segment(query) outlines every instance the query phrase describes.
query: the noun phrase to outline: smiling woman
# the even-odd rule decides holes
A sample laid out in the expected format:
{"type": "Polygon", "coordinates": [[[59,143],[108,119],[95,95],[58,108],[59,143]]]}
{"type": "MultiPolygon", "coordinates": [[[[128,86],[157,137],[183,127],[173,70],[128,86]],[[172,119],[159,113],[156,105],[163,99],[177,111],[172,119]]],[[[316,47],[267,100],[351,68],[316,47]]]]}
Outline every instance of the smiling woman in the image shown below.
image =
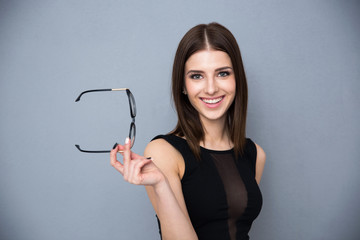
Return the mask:
{"type": "Polygon", "coordinates": [[[125,180],[131,183],[145,185],[148,195],[157,215],[162,239],[215,239],[230,240],[249,239],[248,233],[254,220],[260,212],[262,204],[262,197],[258,184],[261,178],[265,162],[265,154],[261,147],[245,136],[247,101],[247,84],[239,48],[233,35],[222,25],[215,23],[197,25],[185,34],[178,47],[173,66],[172,83],[172,92],[178,116],[178,124],[170,134],[156,136],[148,145],[143,156],[131,152],[129,139],[125,140],[125,145],[117,145],[110,153],[111,163],[123,176],[125,180]],[[123,163],[117,160],[118,151],[123,155],[123,163]]]}

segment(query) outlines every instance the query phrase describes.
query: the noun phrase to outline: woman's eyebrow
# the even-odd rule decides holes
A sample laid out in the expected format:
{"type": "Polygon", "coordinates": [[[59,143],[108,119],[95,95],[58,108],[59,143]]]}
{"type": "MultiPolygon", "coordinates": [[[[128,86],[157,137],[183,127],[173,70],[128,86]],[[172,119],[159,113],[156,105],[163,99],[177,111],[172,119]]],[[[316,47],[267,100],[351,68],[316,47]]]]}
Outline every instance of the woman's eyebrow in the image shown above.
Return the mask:
{"type": "MultiPolygon", "coordinates": [[[[232,70],[232,67],[226,66],[224,67],[222,67],[215,69],[215,73],[216,72],[229,69],[232,70]]],[[[187,75],[191,73],[204,73],[204,71],[200,70],[190,70],[185,74],[187,75]]]]}
{"type": "Polygon", "coordinates": [[[225,70],[229,69],[232,70],[232,68],[228,66],[224,66],[226,67],[222,67],[215,70],[216,72],[219,71],[225,70]]]}
{"type": "Polygon", "coordinates": [[[191,73],[202,73],[205,71],[197,70],[190,70],[185,74],[187,75],[191,73]]]}

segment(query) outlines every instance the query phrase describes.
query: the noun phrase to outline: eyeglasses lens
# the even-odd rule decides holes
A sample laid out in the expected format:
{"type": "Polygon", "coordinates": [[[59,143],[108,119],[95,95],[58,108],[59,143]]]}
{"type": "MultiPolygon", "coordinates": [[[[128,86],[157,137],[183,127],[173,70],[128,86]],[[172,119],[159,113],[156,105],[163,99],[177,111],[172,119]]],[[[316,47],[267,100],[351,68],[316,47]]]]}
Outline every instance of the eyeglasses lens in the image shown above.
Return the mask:
{"type": "Polygon", "coordinates": [[[131,141],[131,147],[134,145],[136,133],[136,127],[134,122],[132,122],[130,126],[129,137],[131,141]]]}
{"type": "Polygon", "coordinates": [[[136,106],[135,99],[131,92],[128,89],[127,93],[129,98],[130,112],[132,118],[135,118],[136,116],[136,106]]]}

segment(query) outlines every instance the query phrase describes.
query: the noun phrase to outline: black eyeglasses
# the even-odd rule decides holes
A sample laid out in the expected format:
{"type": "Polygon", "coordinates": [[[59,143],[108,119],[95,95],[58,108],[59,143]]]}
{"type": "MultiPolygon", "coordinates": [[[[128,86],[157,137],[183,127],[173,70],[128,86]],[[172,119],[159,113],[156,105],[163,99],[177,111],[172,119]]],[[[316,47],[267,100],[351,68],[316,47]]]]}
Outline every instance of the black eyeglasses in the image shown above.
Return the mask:
{"type": "MultiPolygon", "coordinates": [[[[109,91],[126,91],[128,97],[130,109],[130,115],[132,119],[132,121],[130,125],[129,135],[128,136],[131,142],[131,147],[134,145],[136,133],[135,116],[136,118],[136,108],[135,99],[133,95],[129,89],[127,88],[120,88],[116,89],[100,89],[88,90],[83,92],[79,95],[75,101],[76,102],[80,101],[81,96],[86,93],[94,92],[109,91]]],[[[77,144],[75,144],[75,146],[79,151],[87,153],[108,153],[112,150],[101,150],[93,151],[81,149],[81,147],[77,144]]]]}

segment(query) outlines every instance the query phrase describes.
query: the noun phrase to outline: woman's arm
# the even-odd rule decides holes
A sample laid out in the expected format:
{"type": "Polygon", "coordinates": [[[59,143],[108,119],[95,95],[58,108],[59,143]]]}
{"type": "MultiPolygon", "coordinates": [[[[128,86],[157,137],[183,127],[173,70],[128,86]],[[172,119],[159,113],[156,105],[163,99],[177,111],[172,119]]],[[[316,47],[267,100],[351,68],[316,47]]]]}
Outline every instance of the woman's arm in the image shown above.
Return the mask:
{"type": "Polygon", "coordinates": [[[149,143],[145,150],[144,156],[150,156],[157,167],[164,173],[165,181],[164,181],[157,185],[150,186],[146,186],[147,193],[151,202],[160,221],[162,237],[164,240],[171,239],[198,239],[191,223],[187,210],[182,192],[181,179],[184,169],[184,162],[181,154],[177,151],[168,143],[162,139],[158,139],[149,143]]]}
{"type": "Polygon", "coordinates": [[[260,146],[255,143],[257,151],[256,165],[255,178],[258,184],[259,184],[262,176],[264,167],[265,165],[266,159],[266,155],[264,151],[260,146]]]}
{"type": "Polygon", "coordinates": [[[190,221],[182,193],[180,178],[179,163],[181,156],[173,147],[164,140],[160,139],[150,142],[145,151],[145,156],[151,156],[151,159],[138,155],[130,151],[130,145],[128,139],[124,146],[118,145],[110,152],[111,165],[123,175],[125,181],[133,184],[145,186],[150,199],[161,223],[162,238],[165,240],[170,239],[198,239],[190,221]],[[118,151],[122,151],[123,159],[123,163],[118,161],[116,155],[118,151]]]}

